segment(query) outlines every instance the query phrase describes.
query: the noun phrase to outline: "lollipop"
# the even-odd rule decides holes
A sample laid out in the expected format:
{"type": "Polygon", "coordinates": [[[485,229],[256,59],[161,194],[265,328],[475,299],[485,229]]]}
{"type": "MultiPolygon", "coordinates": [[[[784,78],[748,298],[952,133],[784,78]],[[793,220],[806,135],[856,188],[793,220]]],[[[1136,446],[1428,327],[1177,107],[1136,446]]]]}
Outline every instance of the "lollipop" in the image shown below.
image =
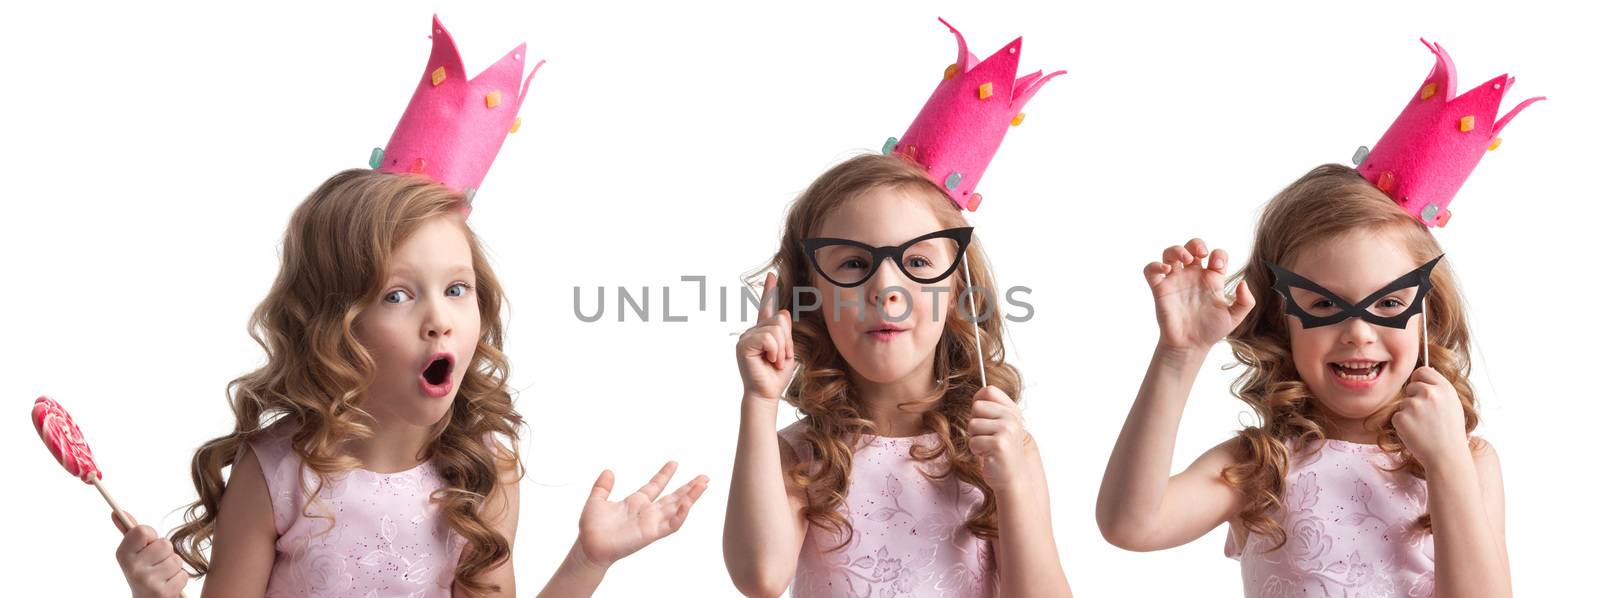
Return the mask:
{"type": "Polygon", "coordinates": [[[65,409],[58,403],[47,397],[39,397],[34,404],[32,411],[32,419],[36,429],[47,448],[68,473],[95,487],[111,508],[120,522],[130,530],[137,525],[126,515],[110,495],[101,481],[102,475],[81,432],[65,409]]]}

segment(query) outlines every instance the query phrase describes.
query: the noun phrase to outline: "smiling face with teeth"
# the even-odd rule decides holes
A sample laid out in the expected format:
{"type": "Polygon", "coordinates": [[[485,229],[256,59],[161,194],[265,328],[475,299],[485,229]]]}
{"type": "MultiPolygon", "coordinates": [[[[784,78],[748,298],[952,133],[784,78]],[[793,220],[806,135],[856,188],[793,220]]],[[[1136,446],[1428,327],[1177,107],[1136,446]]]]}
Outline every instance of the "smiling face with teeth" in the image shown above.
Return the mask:
{"type": "Polygon", "coordinates": [[[386,277],[378,299],[359,314],[354,326],[356,336],[374,358],[376,379],[361,405],[383,423],[395,421],[421,427],[431,426],[441,420],[454,400],[472,358],[480,335],[480,313],[474,286],[473,258],[460,215],[454,213],[431,218],[395,249],[388,260],[386,277]]]}
{"type": "MultiPolygon", "coordinates": [[[[1366,441],[1361,421],[1397,397],[1419,361],[1422,318],[1413,316],[1403,329],[1378,326],[1356,317],[1325,326],[1306,328],[1298,317],[1286,316],[1292,358],[1299,375],[1326,413],[1335,421],[1346,440],[1366,441]]],[[[1398,233],[1391,230],[1367,231],[1359,230],[1308,245],[1294,256],[1285,267],[1349,301],[1358,301],[1419,266],[1408,257],[1411,253],[1398,233]]],[[[1399,290],[1379,298],[1370,309],[1400,312],[1419,299],[1414,288],[1399,290]]],[[[1292,288],[1293,301],[1315,316],[1333,304],[1312,291],[1292,288]]]]}
{"type": "MultiPolygon", "coordinates": [[[[935,310],[935,293],[923,289],[957,289],[957,275],[926,286],[911,279],[890,260],[880,265],[868,280],[855,287],[838,288],[821,276],[811,276],[821,296],[821,311],[830,339],[853,373],[873,383],[886,384],[905,380],[932,381],[934,353],[951,313],[954,293],[947,291],[937,294],[938,314],[935,310]]],[[[942,222],[932,207],[949,205],[948,199],[916,189],[880,186],[868,189],[842,204],[822,221],[815,236],[847,239],[873,246],[893,246],[945,228],[965,225],[961,222],[942,222]]]]}

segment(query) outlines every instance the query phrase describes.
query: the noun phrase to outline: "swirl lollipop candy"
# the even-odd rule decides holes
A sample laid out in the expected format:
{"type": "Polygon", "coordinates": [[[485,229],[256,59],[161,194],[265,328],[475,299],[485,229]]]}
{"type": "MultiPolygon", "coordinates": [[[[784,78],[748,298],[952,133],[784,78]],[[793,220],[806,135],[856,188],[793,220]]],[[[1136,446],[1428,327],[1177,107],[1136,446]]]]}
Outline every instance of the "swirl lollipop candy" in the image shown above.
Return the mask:
{"type": "MultiPolygon", "coordinates": [[[[49,398],[41,396],[35,401],[32,411],[32,420],[36,429],[47,448],[68,473],[88,484],[95,486],[103,498],[112,509],[115,517],[129,531],[137,525],[120,507],[110,495],[101,481],[102,475],[82,434],[72,418],[60,404],[49,398]]],[[[180,591],[179,598],[183,598],[187,595],[180,591]]]]}
{"type": "Polygon", "coordinates": [[[60,404],[49,398],[41,396],[35,401],[32,411],[32,419],[35,427],[47,448],[68,473],[88,484],[95,486],[117,517],[130,530],[136,526],[111,497],[101,481],[102,475],[82,434],[72,418],[60,404]]]}

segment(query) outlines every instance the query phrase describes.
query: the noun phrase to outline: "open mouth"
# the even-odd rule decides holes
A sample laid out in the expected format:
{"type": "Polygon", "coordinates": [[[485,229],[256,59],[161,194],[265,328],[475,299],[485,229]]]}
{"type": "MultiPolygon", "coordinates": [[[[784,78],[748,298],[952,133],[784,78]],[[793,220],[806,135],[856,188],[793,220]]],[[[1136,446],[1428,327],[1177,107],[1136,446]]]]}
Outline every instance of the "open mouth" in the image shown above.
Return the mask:
{"type": "Polygon", "coordinates": [[[440,397],[449,393],[451,385],[450,378],[454,364],[454,357],[446,352],[435,353],[419,375],[424,392],[431,396],[440,397]]]}
{"type": "Polygon", "coordinates": [[[1358,384],[1368,383],[1377,379],[1388,362],[1382,361],[1357,361],[1332,362],[1328,364],[1338,380],[1358,384]]]}

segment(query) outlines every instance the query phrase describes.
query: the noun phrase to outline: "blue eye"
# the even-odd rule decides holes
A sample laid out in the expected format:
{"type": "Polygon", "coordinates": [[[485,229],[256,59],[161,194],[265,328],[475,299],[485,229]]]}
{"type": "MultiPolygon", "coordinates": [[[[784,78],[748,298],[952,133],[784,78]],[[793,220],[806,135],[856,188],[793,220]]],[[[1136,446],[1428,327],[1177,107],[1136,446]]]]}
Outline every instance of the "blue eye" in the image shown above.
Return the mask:
{"type": "Polygon", "coordinates": [[[473,286],[466,283],[457,283],[448,288],[445,295],[455,297],[464,296],[473,286]],[[454,294],[450,294],[450,289],[455,289],[459,287],[461,289],[460,293],[454,294]]]}
{"type": "Polygon", "coordinates": [[[390,292],[383,297],[384,302],[389,303],[398,303],[404,300],[402,299],[398,299],[393,301],[389,300],[397,294],[409,295],[406,291],[402,290],[395,290],[390,292]]]}
{"type": "Polygon", "coordinates": [[[923,257],[917,256],[918,257],[913,257],[907,260],[909,267],[917,268],[926,267],[931,267],[931,261],[923,257]]]}

